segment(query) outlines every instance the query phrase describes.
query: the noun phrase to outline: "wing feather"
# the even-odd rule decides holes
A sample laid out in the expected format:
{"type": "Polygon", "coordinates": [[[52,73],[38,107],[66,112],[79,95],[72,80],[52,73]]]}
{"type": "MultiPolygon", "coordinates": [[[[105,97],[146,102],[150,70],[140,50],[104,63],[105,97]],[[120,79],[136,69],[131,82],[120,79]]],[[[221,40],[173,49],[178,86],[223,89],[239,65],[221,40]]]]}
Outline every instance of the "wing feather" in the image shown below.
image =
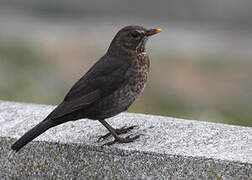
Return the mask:
{"type": "Polygon", "coordinates": [[[129,64],[125,61],[105,56],[104,56],[77,82],[73,86],[66,96],[64,100],[50,115],[53,119],[61,117],[78,110],[87,108],[101,99],[107,96],[111,93],[123,83],[127,77],[129,73],[127,73],[129,68],[129,64]]]}

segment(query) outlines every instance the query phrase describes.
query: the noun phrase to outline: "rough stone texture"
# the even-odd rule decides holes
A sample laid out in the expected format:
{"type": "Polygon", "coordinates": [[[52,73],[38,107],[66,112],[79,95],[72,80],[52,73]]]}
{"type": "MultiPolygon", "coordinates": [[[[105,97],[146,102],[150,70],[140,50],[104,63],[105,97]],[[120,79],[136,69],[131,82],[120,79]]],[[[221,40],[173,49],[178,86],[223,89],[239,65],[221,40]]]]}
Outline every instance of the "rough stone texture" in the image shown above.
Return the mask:
{"type": "Polygon", "coordinates": [[[10,146],[15,140],[32,127],[43,119],[54,107],[52,106],[28,104],[12,102],[0,101],[0,179],[23,179],[28,177],[31,179],[81,179],[85,178],[100,179],[133,179],[169,179],[252,179],[252,128],[188,120],[157,116],[139,114],[123,113],[107,121],[114,127],[119,127],[133,125],[140,126],[127,134],[143,134],[137,141],[129,144],[116,144],[109,147],[100,147],[104,143],[113,139],[111,138],[103,142],[96,142],[99,136],[103,135],[108,132],[99,122],[85,119],[73,122],[66,123],[51,129],[30,143],[17,153],[11,151],[10,146]]]}

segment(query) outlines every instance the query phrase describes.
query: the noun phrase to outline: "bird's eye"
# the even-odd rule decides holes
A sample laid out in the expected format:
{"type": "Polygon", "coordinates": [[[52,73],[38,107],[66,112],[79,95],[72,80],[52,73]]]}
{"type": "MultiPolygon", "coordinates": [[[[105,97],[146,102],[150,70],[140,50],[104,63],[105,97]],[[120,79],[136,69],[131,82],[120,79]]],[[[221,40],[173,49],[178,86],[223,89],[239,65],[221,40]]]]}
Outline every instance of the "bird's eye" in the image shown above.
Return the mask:
{"type": "Polygon", "coordinates": [[[136,31],[133,31],[131,34],[132,37],[136,38],[140,36],[140,33],[136,31]]]}

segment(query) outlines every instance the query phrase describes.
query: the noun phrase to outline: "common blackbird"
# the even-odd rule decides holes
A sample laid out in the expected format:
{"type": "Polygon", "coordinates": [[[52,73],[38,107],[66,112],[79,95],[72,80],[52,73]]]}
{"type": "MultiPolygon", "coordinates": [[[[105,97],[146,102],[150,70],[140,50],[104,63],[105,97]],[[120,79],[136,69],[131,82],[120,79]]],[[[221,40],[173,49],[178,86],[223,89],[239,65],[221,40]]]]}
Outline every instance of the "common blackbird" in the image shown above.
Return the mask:
{"type": "Polygon", "coordinates": [[[148,56],[146,53],[145,46],[146,42],[150,36],[163,31],[160,29],[150,29],[148,30],[140,26],[126,26],[118,32],[112,41],[106,53],[80,80],[75,83],[64,99],[62,103],[57,106],[44,120],[27,132],[10,147],[17,152],[24,146],[38,136],[46,131],[50,128],[66,122],[86,118],[93,120],[97,120],[103,124],[108,129],[109,133],[99,139],[107,137],[111,135],[114,137],[114,141],[104,144],[109,145],[116,143],[129,143],[140,137],[138,136],[122,138],[117,135],[128,132],[136,126],[126,127],[119,129],[115,129],[108,124],[105,119],[116,115],[128,109],[128,108],[142,92],[146,84],[150,64],[148,56]]]}

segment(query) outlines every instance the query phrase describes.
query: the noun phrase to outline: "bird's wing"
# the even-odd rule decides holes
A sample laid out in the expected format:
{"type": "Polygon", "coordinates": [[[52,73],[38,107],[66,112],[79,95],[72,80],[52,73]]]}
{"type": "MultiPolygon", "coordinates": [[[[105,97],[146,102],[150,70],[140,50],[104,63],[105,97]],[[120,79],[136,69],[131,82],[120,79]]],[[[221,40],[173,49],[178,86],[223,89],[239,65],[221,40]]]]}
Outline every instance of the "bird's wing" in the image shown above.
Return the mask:
{"type": "Polygon", "coordinates": [[[64,100],[50,115],[51,118],[54,119],[58,118],[78,110],[83,109],[88,107],[99,100],[107,96],[111,93],[125,81],[129,75],[128,70],[130,65],[125,61],[110,57],[108,58],[106,55],[100,59],[80,80],[76,82],[66,96],[64,100]]]}

